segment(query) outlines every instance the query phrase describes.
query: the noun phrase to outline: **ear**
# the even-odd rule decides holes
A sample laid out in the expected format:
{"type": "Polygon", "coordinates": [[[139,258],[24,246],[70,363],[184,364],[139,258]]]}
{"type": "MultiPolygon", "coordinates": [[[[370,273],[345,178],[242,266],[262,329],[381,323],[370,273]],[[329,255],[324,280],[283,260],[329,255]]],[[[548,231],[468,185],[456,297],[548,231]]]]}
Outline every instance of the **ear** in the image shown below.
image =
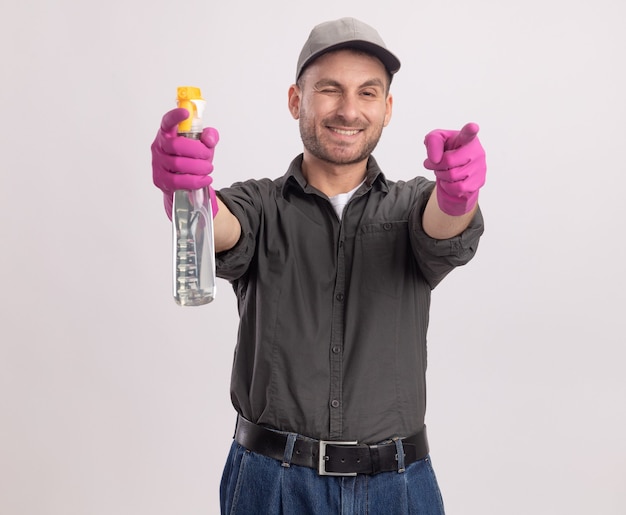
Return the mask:
{"type": "Polygon", "coordinates": [[[386,109],[383,126],[386,127],[389,123],[391,119],[392,114],[393,100],[391,93],[389,93],[386,100],[386,109]]]}
{"type": "Polygon", "coordinates": [[[288,96],[288,104],[289,110],[292,116],[296,120],[300,119],[299,118],[301,99],[301,91],[299,87],[295,84],[289,87],[288,96]]]}

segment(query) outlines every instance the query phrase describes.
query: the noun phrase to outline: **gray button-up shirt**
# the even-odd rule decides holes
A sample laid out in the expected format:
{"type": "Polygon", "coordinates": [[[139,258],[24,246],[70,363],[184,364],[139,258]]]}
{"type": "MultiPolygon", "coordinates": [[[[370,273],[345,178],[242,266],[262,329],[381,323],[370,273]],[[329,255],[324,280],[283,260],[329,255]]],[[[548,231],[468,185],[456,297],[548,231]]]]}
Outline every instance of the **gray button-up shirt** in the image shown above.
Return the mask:
{"type": "Polygon", "coordinates": [[[426,342],[431,290],[455,267],[467,263],[475,253],[484,225],[479,211],[465,233],[449,240],[435,240],[426,235],[421,226],[422,215],[434,183],[420,176],[407,182],[386,180],[373,157],[369,159],[366,180],[346,206],[340,221],[326,195],[307,184],[301,172],[302,155],[293,160],[287,173],[279,179],[250,180],[222,190],[217,193],[242,225],[242,237],[234,248],[217,256],[217,274],[231,282],[238,299],[240,324],[232,371],[231,394],[234,407],[242,416],[259,424],[320,439],[351,440],[372,444],[391,437],[412,435],[423,427],[426,403],[426,342]]]}

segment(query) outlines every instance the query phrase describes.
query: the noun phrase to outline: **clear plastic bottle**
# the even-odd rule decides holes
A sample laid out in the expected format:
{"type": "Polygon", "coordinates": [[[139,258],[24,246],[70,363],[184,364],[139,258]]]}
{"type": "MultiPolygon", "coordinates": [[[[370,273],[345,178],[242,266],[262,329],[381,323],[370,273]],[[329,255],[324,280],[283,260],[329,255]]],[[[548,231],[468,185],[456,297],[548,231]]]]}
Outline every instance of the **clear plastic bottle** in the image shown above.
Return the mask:
{"type": "MultiPolygon", "coordinates": [[[[208,187],[193,191],[175,190],[172,213],[173,235],[173,261],[174,265],[173,292],[175,301],[182,306],[197,306],[207,304],[215,298],[216,286],[213,222],[211,203],[208,187]]],[[[198,87],[178,87],[177,92],[177,107],[184,107],[189,111],[190,117],[179,124],[178,135],[199,140],[202,130],[202,116],[205,104],[198,87]]]]}

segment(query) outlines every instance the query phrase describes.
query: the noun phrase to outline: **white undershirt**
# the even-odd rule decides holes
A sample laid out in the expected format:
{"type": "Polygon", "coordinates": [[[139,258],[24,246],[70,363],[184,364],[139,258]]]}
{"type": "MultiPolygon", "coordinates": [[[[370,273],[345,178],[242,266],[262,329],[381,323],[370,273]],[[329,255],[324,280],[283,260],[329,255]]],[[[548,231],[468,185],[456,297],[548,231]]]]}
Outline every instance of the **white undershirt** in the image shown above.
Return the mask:
{"type": "Polygon", "coordinates": [[[341,193],[331,197],[329,199],[340,220],[342,219],[342,214],[344,208],[358,188],[366,181],[363,181],[353,189],[350,191],[345,193],[341,193]]]}

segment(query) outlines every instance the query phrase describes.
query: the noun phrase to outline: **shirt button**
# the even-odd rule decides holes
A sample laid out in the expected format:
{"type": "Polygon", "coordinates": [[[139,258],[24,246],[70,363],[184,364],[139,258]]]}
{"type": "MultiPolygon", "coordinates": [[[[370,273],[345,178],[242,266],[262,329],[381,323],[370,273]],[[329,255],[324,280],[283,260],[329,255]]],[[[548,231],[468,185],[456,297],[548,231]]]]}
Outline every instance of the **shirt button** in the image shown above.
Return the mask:
{"type": "Polygon", "coordinates": [[[341,348],[338,346],[333,346],[332,348],[332,352],[335,354],[339,354],[341,352],[341,348]]]}
{"type": "Polygon", "coordinates": [[[344,295],[341,293],[339,293],[336,295],[336,299],[340,302],[342,302],[344,299],[344,295]]]}
{"type": "Polygon", "coordinates": [[[341,403],[337,400],[332,400],[331,402],[331,406],[334,408],[338,408],[340,404],[341,403]]]}
{"type": "Polygon", "coordinates": [[[383,228],[387,231],[388,231],[392,228],[392,224],[388,222],[387,222],[383,224],[383,228]]]}

